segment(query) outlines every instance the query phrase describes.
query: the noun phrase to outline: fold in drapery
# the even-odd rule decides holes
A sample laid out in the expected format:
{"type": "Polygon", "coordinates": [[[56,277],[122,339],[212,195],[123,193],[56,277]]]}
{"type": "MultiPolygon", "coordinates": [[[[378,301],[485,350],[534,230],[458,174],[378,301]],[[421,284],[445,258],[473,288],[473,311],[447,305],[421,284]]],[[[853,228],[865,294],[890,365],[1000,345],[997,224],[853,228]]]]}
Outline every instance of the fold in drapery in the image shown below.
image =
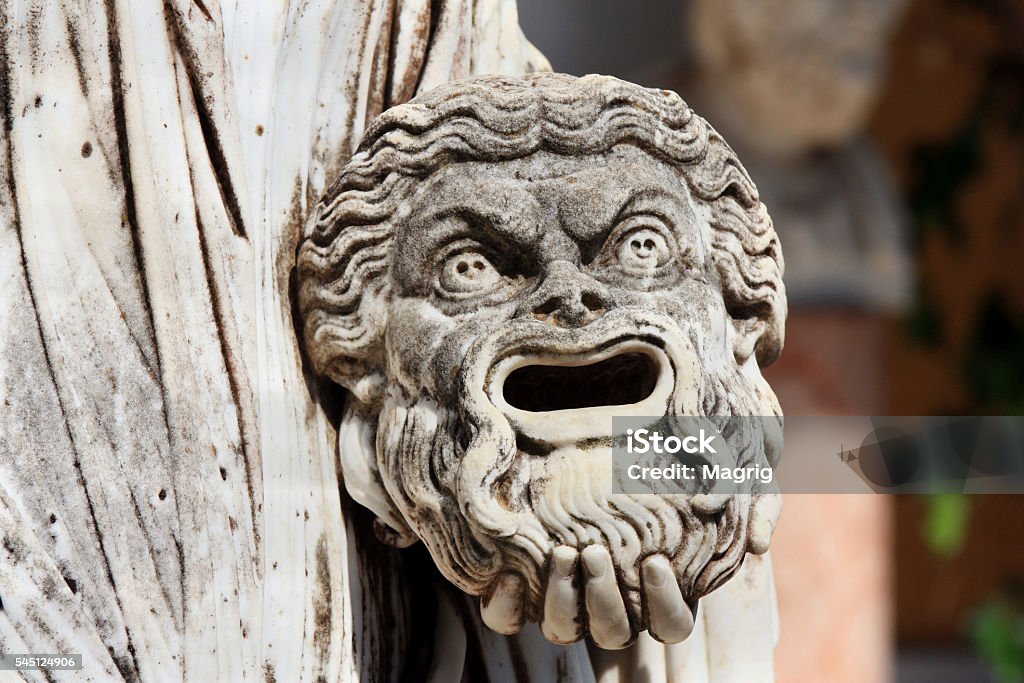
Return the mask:
{"type": "Polygon", "coordinates": [[[518,72],[544,63],[518,31],[512,3],[366,1],[242,2],[136,0],[10,1],[0,17],[0,98],[3,102],[4,143],[0,163],[0,467],[0,651],[82,652],[91,679],[193,680],[391,678],[397,671],[404,634],[386,631],[384,614],[403,612],[399,585],[373,579],[393,571],[397,558],[389,552],[361,553],[339,492],[332,429],[304,373],[291,319],[289,282],[294,245],[307,203],[346,159],[367,121],[432,80],[470,75],[476,65],[518,72]],[[511,10],[511,23],[492,19],[511,10]]]}

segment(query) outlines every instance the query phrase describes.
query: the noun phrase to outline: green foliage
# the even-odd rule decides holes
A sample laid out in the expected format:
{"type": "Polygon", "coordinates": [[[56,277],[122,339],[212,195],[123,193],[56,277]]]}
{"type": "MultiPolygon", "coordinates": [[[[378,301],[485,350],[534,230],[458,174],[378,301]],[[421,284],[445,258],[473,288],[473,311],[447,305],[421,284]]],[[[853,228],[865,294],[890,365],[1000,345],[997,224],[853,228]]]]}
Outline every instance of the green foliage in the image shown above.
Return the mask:
{"type": "Polygon", "coordinates": [[[961,494],[936,494],[925,497],[926,512],[923,531],[926,544],[934,554],[945,559],[949,559],[957,555],[963,547],[969,526],[971,508],[969,498],[961,494]]]}
{"type": "MultiPolygon", "coordinates": [[[[963,194],[977,176],[983,162],[983,133],[992,130],[1004,131],[1020,141],[1024,134],[1024,53],[1021,49],[1021,15],[1013,3],[996,0],[945,0],[950,6],[984,15],[1002,36],[1004,46],[991,62],[979,97],[958,131],[945,144],[924,146],[915,153],[915,181],[907,197],[914,221],[914,241],[919,251],[927,239],[943,239],[959,247],[970,238],[970,226],[957,211],[963,194]]],[[[967,410],[1020,414],[1024,407],[1024,316],[1014,315],[1001,293],[994,289],[984,300],[961,358],[960,373],[972,401],[967,410]]],[[[971,637],[979,656],[1003,683],[1024,682],[1024,616],[1019,601],[1006,599],[988,601],[979,608],[971,627],[971,637]]],[[[926,497],[927,510],[923,531],[928,548],[940,557],[951,559],[963,549],[970,521],[970,499],[963,495],[944,494],[926,497]]],[[[909,337],[919,343],[934,346],[941,342],[946,320],[941,307],[926,299],[926,287],[920,287],[918,304],[906,323],[909,337]]],[[[1018,229],[1021,212],[1020,196],[1011,199],[1001,210],[1007,232],[1018,229]]]]}
{"type": "Polygon", "coordinates": [[[976,650],[983,661],[991,667],[998,680],[1004,683],[1024,682],[1024,615],[1004,600],[993,600],[979,608],[972,627],[972,637],[976,650]]]}

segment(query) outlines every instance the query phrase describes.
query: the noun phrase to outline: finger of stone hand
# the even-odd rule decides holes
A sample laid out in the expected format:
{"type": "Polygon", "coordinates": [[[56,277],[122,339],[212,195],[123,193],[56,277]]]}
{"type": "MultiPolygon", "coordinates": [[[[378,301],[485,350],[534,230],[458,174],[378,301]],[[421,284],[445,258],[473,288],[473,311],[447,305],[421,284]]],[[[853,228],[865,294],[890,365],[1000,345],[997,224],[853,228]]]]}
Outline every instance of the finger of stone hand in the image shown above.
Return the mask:
{"type": "Polygon", "coordinates": [[[642,567],[642,579],[647,610],[649,631],[654,638],[666,644],[673,644],[685,640],[694,628],[694,614],[684,600],[680,591],[669,560],[664,555],[654,555],[645,560],[642,567]]]}
{"type": "Polygon", "coordinates": [[[492,594],[481,599],[481,615],[485,624],[496,632],[506,635],[511,635],[519,632],[525,620],[524,608],[525,594],[525,584],[522,578],[518,574],[506,573],[501,575],[496,579],[492,594]]]}
{"type": "Polygon", "coordinates": [[[551,642],[564,644],[577,641],[583,636],[579,615],[579,596],[575,581],[575,576],[578,554],[576,550],[568,546],[557,546],[552,553],[551,568],[545,597],[544,614],[541,626],[542,633],[551,642]]]}
{"type": "Polygon", "coordinates": [[[603,546],[591,545],[584,549],[581,555],[586,578],[585,601],[589,619],[589,631],[596,644],[605,649],[619,649],[625,647],[632,638],[632,632],[609,552],[603,546]]]}
{"type": "Polygon", "coordinates": [[[778,494],[755,495],[749,523],[748,542],[748,551],[754,554],[762,554],[768,550],[770,540],[782,509],[782,496],[778,494]]]}

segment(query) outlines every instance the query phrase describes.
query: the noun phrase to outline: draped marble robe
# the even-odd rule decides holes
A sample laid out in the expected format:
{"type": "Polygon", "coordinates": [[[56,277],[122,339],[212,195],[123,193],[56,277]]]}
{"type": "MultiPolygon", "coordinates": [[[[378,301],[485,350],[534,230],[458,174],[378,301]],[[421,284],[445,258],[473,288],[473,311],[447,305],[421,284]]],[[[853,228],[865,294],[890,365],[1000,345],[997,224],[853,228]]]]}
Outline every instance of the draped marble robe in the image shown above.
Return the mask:
{"type": "Polygon", "coordinates": [[[335,429],[343,396],[307,373],[293,327],[292,288],[294,250],[306,211],[345,162],[370,119],[385,109],[437,84],[476,73],[521,73],[549,66],[520,33],[513,0],[7,0],[0,15],[0,99],[3,134],[0,177],[0,652],[82,653],[84,672],[53,672],[54,679],[235,681],[396,680],[402,675],[450,682],[483,673],[492,680],[628,680],[645,672],[649,680],[769,680],[775,633],[768,562],[750,557],[742,574],[704,602],[696,633],[688,642],[667,649],[646,636],[626,652],[608,653],[546,643],[534,626],[510,639],[482,627],[475,602],[430,578],[437,594],[423,615],[408,575],[420,574],[425,560],[381,546],[339,482],[335,429]]]}

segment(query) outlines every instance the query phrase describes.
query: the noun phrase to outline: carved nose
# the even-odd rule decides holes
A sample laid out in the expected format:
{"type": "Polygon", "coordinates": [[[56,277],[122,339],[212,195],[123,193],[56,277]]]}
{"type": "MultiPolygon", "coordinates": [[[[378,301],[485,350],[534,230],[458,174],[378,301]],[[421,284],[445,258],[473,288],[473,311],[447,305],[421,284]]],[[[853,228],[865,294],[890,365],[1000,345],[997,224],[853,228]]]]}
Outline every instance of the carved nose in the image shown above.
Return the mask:
{"type": "Polygon", "coordinates": [[[579,271],[577,267],[566,261],[556,261],[549,266],[545,279],[537,290],[532,293],[520,315],[531,315],[539,320],[566,327],[581,327],[588,324],[605,313],[611,307],[606,288],[599,282],[579,271]]]}

